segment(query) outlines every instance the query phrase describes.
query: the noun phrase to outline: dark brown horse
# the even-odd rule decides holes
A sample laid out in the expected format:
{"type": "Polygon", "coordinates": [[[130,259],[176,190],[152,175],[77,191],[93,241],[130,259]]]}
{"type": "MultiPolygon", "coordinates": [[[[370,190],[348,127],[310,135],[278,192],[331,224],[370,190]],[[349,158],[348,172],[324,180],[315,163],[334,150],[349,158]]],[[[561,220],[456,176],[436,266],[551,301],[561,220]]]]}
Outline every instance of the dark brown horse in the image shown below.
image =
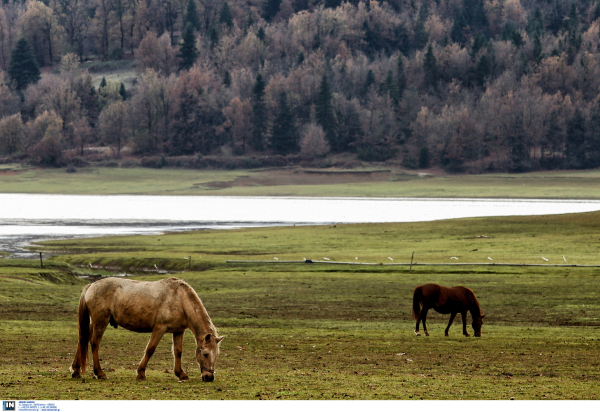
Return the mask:
{"type": "Polygon", "coordinates": [[[416,321],[415,335],[420,336],[419,329],[419,324],[422,320],[425,335],[429,336],[426,325],[426,317],[429,309],[433,309],[442,314],[451,314],[447,328],[445,330],[445,336],[448,336],[449,329],[452,324],[457,313],[461,313],[463,328],[463,335],[469,336],[466,326],[467,315],[467,311],[470,311],[473,320],[472,325],[476,337],[481,337],[481,329],[485,315],[481,315],[480,307],[476,297],[472,290],[462,286],[458,286],[449,288],[435,284],[425,284],[415,288],[413,296],[413,316],[416,321]]]}

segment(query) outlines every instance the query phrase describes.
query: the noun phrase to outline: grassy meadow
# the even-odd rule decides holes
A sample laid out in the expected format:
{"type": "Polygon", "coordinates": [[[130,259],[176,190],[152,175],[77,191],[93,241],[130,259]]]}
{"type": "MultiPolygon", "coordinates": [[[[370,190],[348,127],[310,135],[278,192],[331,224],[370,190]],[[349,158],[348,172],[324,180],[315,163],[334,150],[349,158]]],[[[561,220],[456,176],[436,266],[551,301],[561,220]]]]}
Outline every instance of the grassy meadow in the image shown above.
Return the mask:
{"type": "Polygon", "coordinates": [[[79,168],[76,173],[66,173],[64,169],[43,169],[27,168],[16,164],[0,165],[0,193],[93,194],[208,195],[239,196],[355,196],[378,197],[451,197],[600,199],[600,170],[578,171],[564,171],[518,174],[459,175],[433,174],[389,168],[361,168],[349,170],[314,169],[293,168],[240,170],[205,170],[126,168],[79,168]]]}
{"type": "Polygon", "coordinates": [[[0,387],[4,398],[38,399],[597,399],[600,379],[600,268],[475,266],[471,267],[385,266],[364,266],[305,264],[231,264],[226,260],[321,260],[387,263],[409,261],[414,250],[416,262],[449,263],[451,255],[463,262],[493,262],[542,263],[541,255],[555,263],[587,264],[599,264],[597,252],[600,241],[600,212],[560,216],[466,219],[424,223],[270,228],[195,232],[150,236],[101,238],[48,242],[43,248],[58,254],[41,269],[36,261],[0,260],[0,387]],[[148,366],[146,381],[136,382],[134,373],[150,335],[109,328],[105,334],[100,351],[101,362],[109,378],[105,381],[93,380],[88,369],[85,379],[71,379],[68,370],[77,344],[76,308],[84,281],[76,276],[87,272],[90,264],[134,274],[137,279],[152,280],[174,275],[183,278],[197,290],[220,333],[224,335],[215,382],[203,383],[193,357],[194,343],[189,331],[184,340],[184,368],[189,370],[190,380],[181,384],[172,373],[171,340],[166,334],[148,366]],[[486,317],[481,338],[462,337],[459,315],[447,338],[443,336],[448,317],[431,311],[428,320],[429,337],[414,337],[411,309],[413,287],[427,282],[468,286],[475,291],[486,317]]]}

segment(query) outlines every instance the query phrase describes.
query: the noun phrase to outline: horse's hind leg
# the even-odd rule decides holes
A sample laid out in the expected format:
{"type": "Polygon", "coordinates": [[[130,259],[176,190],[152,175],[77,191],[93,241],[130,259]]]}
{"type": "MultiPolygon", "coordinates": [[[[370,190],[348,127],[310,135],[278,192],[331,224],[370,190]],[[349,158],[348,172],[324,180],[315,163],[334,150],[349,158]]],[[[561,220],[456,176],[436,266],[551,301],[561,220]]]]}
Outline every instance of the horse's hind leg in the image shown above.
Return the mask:
{"type": "Polygon", "coordinates": [[[445,336],[450,336],[448,335],[450,327],[452,324],[457,314],[458,313],[454,312],[450,314],[452,315],[451,316],[448,325],[445,331],[445,336]]]}
{"type": "Polygon", "coordinates": [[[428,308],[425,308],[425,306],[421,312],[421,316],[423,327],[424,332],[426,336],[429,336],[426,325],[426,319],[428,311],[428,308]]]}
{"type": "Polygon", "coordinates": [[[148,343],[143,357],[137,369],[137,380],[146,380],[145,372],[147,364],[150,358],[153,354],[160,340],[166,331],[163,327],[159,328],[155,328],[152,333],[150,339],[148,343]]]}
{"type": "Polygon", "coordinates": [[[421,315],[419,314],[417,315],[416,316],[416,322],[415,331],[414,331],[416,336],[420,336],[419,327],[419,325],[421,321],[421,315]]]}
{"type": "Polygon", "coordinates": [[[463,335],[467,337],[469,337],[470,336],[468,332],[467,331],[467,311],[462,311],[461,314],[463,326],[463,335]]]}
{"type": "Polygon", "coordinates": [[[183,370],[181,365],[182,363],[182,358],[183,340],[184,332],[177,332],[173,334],[173,345],[174,367],[174,372],[177,377],[181,380],[189,380],[188,376],[183,370]]]}
{"type": "Polygon", "coordinates": [[[93,324],[93,328],[90,339],[93,361],[93,372],[95,376],[99,379],[106,379],[107,375],[103,372],[100,365],[99,356],[99,349],[100,343],[106,328],[108,324],[108,318],[100,320],[98,320],[93,324]]]}

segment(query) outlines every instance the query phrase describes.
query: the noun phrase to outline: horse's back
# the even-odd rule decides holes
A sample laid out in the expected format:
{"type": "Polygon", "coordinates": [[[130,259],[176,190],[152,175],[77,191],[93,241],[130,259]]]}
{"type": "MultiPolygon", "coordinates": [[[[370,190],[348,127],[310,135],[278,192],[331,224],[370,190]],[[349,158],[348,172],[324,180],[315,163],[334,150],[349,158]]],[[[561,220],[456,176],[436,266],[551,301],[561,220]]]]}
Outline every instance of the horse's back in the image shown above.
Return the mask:
{"type": "Polygon", "coordinates": [[[472,300],[470,296],[474,293],[469,289],[463,286],[447,287],[436,284],[424,284],[415,289],[415,294],[419,288],[422,298],[423,304],[428,306],[441,313],[449,313],[464,310],[472,300]]]}
{"type": "Polygon", "coordinates": [[[110,277],[103,279],[91,285],[86,294],[87,303],[93,318],[108,318],[112,316],[118,325],[133,331],[144,332],[152,331],[157,322],[162,323],[175,323],[177,328],[185,327],[180,320],[182,316],[182,297],[178,290],[184,282],[175,278],[171,278],[150,282],[110,277]]]}

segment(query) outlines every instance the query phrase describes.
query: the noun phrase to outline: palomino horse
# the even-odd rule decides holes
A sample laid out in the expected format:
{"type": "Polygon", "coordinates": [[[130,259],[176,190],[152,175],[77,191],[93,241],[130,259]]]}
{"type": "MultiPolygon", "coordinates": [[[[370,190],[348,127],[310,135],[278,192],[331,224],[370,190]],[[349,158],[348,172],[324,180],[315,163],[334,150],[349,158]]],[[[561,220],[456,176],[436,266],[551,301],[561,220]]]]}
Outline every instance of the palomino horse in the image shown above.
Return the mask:
{"type": "Polygon", "coordinates": [[[154,282],[136,281],[112,277],[103,279],[85,287],[81,296],[78,309],[79,339],[76,354],[71,367],[72,377],[77,378],[85,372],[87,360],[88,342],[91,343],[94,375],[100,379],[106,379],[107,375],[101,369],[98,351],[103,334],[109,322],[115,328],[119,325],[130,331],[152,333],[144,355],[137,369],[137,379],[144,380],[146,367],[164,333],[173,333],[174,374],[181,380],[187,380],[188,376],[181,367],[182,348],[184,332],[188,328],[193,332],[196,342],[196,359],[200,366],[203,381],[210,382],[214,380],[214,366],[219,354],[219,345],[223,338],[217,336],[217,331],[200,299],[192,287],[180,279],[170,278],[154,282]]]}
{"type": "Polygon", "coordinates": [[[448,332],[457,313],[461,313],[463,328],[463,335],[469,336],[466,327],[467,311],[470,311],[473,320],[472,325],[476,337],[481,337],[481,329],[485,315],[481,315],[480,307],[476,297],[472,290],[462,286],[458,286],[449,288],[435,284],[426,284],[415,288],[413,296],[413,316],[416,321],[415,335],[420,336],[419,329],[419,324],[422,319],[425,336],[429,336],[426,325],[426,318],[428,310],[432,308],[438,312],[444,314],[452,314],[447,327],[445,330],[445,336],[448,336],[448,332]]]}

